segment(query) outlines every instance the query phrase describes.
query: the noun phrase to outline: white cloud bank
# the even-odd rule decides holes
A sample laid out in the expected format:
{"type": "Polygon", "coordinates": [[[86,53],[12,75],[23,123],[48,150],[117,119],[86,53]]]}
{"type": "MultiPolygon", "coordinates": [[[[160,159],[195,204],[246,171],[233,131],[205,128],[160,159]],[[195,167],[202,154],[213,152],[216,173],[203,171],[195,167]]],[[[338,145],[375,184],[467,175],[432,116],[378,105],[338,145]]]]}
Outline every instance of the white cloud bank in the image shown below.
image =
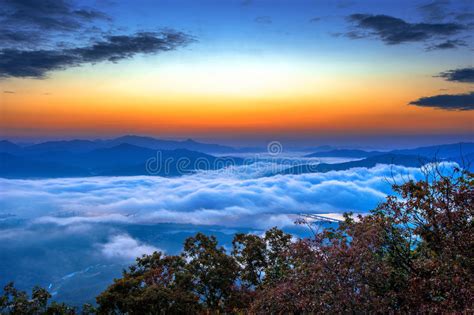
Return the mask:
{"type": "Polygon", "coordinates": [[[319,213],[366,212],[374,208],[391,190],[389,179],[395,174],[395,179],[399,182],[408,177],[422,178],[420,169],[396,166],[380,165],[370,169],[358,168],[345,171],[283,176],[261,177],[261,170],[256,166],[236,168],[231,172],[205,172],[177,178],[147,177],[102,177],[32,180],[16,180],[0,179],[0,212],[14,214],[18,217],[28,219],[37,223],[51,223],[59,225],[88,224],[109,222],[124,223],[182,223],[257,228],[265,228],[276,225],[282,226],[292,224],[293,220],[292,214],[307,212],[319,213]]]}
{"type": "Polygon", "coordinates": [[[129,261],[133,261],[136,257],[140,257],[145,254],[150,254],[156,251],[163,251],[155,247],[141,243],[130,236],[126,234],[120,234],[111,237],[107,243],[99,245],[102,254],[106,257],[112,259],[119,259],[129,261]]]}

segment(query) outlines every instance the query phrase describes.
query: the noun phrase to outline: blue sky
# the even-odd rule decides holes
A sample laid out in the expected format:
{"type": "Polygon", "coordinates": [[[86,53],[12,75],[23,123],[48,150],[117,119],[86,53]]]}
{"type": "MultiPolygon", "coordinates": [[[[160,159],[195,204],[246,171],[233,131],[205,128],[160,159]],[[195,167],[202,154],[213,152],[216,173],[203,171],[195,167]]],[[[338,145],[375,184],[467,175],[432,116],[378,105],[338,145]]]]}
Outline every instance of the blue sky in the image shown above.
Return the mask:
{"type": "Polygon", "coordinates": [[[398,136],[472,135],[473,103],[473,45],[474,10],[472,1],[463,0],[399,1],[324,1],[309,0],[291,1],[236,0],[220,1],[59,1],[3,0],[0,7],[5,13],[0,22],[1,47],[0,78],[3,92],[1,96],[5,135],[11,139],[89,138],[108,137],[131,133],[169,138],[193,138],[225,142],[234,139],[267,138],[315,139],[323,135],[398,136]],[[456,79],[442,74],[456,72],[456,79]]]}

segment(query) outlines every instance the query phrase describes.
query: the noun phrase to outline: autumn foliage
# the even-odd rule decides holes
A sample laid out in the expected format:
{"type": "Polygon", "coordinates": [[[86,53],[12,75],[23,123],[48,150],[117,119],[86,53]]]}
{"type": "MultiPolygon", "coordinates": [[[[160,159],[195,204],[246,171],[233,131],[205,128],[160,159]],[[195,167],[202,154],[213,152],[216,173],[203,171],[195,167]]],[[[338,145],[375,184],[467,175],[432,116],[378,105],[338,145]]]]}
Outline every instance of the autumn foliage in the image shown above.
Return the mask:
{"type": "Polygon", "coordinates": [[[437,172],[433,172],[425,180],[417,182],[410,181],[393,187],[397,195],[391,196],[368,216],[359,216],[357,222],[350,216],[335,230],[327,230],[311,239],[301,240],[290,246],[292,269],[274,285],[263,287],[250,307],[254,313],[314,312],[319,313],[339,313],[360,312],[378,313],[393,312],[436,313],[473,311],[474,235],[473,231],[474,195],[474,178],[472,174],[456,173],[446,177],[437,172]]]}

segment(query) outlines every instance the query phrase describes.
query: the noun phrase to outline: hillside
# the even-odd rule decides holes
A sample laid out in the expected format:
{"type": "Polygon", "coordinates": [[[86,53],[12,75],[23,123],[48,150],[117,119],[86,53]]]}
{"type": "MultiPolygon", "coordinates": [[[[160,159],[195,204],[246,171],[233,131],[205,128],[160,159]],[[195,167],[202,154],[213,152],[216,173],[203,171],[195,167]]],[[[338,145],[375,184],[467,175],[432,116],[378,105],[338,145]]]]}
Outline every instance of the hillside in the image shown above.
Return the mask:
{"type": "MultiPolygon", "coordinates": [[[[88,152],[52,151],[31,151],[23,149],[18,156],[5,152],[1,153],[0,176],[10,178],[64,177],[91,176],[103,175],[114,176],[151,175],[168,176],[177,176],[190,173],[196,170],[213,170],[227,166],[223,162],[226,158],[220,158],[204,153],[184,149],[166,150],[154,150],[129,144],[121,144],[113,147],[97,149],[88,152]]],[[[242,164],[242,159],[232,157],[231,161],[236,164],[242,164]]],[[[57,146],[52,146],[51,149],[57,149],[57,146]]]]}
{"type": "Polygon", "coordinates": [[[421,158],[417,156],[409,155],[385,154],[359,160],[333,164],[324,163],[316,164],[303,164],[291,167],[275,174],[275,175],[279,175],[313,173],[323,173],[331,171],[341,171],[359,167],[370,168],[375,166],[378,164],[387,164],[400,165],[408,167],[419,167],[430,161],[425,158],[421,158]]]}

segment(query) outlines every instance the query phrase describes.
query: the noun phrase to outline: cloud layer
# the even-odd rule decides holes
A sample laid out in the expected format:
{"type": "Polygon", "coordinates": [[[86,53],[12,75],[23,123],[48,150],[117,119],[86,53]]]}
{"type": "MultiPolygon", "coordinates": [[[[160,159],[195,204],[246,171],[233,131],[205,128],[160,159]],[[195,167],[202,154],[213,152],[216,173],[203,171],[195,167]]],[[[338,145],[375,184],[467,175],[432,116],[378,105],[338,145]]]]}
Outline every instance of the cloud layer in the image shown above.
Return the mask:
{"type": "Polygon", "coordinates": [[[113,259],[122,259],[126,261],[133,261],[136,257],[140,257],[145,254],[150,254],[156,251],[163,251],[155,247],[141,243],[130,236],[126,234],[119,234],[111,237],[107,243],[99,245],[102,253],[105,257],[113,259]]]}
{"type": "Polygon", "coordinates": [[[96,42],[89,46],[71,49],[53,50],[30,50],[8,49],[0,50],[0,77],[24,77],[43,78],[47,72],[64,69],[69,67],[76,66],[86,63],[93,63],[105,61],[117,62],[117,61],[130,58],[138,54],[154,54],[160,52],[173,50],[186,45],[192,41],[192,38],[181,32],[169,30],[160,32],[143,32],[130,35],[112,36],[108,36],[104,39],[96,42]]]}
{"type": "Polygon", "coordinates": [[[64,0],[46,0],[42,1],[24,0],[2,0],[0,9],[0,77],[43,78],[51,71],[60,70],[89,63],[108,61],[115,62],[133,57],[138,54],[155,54],[161,52],[173,50],[186,45],[193,41],[192,37],[187,34],[172,29],[147,31],[129,32],[125,35],[123,28],[119,35],[111,18],[106,14],[96,9],[87,7],[80,7],[71,2],[64,0]]]}
{"type": "Polygon", "coordinates": [[[222,245],[230,247],[233,234],[239,232],[261,233],[269,227],[278,226],[296,235],[302,236],[310,234],[306,228],[294,226],[294,221],[299,213],[331,213],[331,217],[339,217],[343,211],[365,212],[373,208],[391,192],[390,183],[393,179],[400,182],[410,177],[421,178],[422,174],[419,169],[382,165],[369,169],[358,169],[320,174],[291,175],[266,177],[268,171],[282,166],[267,162],[235,167],[229,171],[211,171],[175,178],[147,177],[101,177],[35,180],[0,180],[0,278],[15,281],[20,287],[29,288],[38,284],[49,288],[56,298],[64,301],[91,302],[136,256],[162,249],[173,255],[181,250],[184,239],[199,232],[216,235],[222,245]]]}
{"type": "Polygon", "coordinates": [[[434,50],[453,49],[461,47],[466,47],[468,46],[466,42],[463,40],[457,39],[453,39],[455,40],[446,40],[446,41],[430,45],[425,49],[429,51],[432,50],[434,50]]]}
{"type": "Polygon", "coordinates": [[[457,110],[461,111],[474,110],[474,91],[466,94],[456,94],[452,95],[448,94],[437,95],[428,97],[423,97],[415,101],[410,102],[410,104],[422,107],[429,107],[447,110],[457,110]]]}
{"type": "Polygon", "coordinates": [[[12,48],[30,48],[40,45],[44,45],[58,39],[63,40],[84,31],[91,32],[92,30],[97,31],[96,27],[94,28],[92,23],[97,21],[106,22],[112,20],[106,14],[98,10],[91,8],[74,6],[71,2],[64,0],[44,0],[40,1],[28,0],[2,0],[1,4],[0,31],[1,46],[14,46],[12,48]]]}
{"type": "Polygon", "coordinates": [[[73,179],[29,180],[11,180],[1,179],[0,184],[3,188],[1,195],[1,208],[22,218],[28,219],[39,224],[69,225],[102,223],[106,222],[143,224],[160,223],[175,223],[256,228],[267,228],[273,225],[292,225],[294,215],[302,212],[339,213],[347,211],[364,212],[374,208],[391,189],[387,180],[393,173],[420,176],[418,169],[381,165],[371,169],[354,169],[346,171],[285,176],[260,177],[261,172],[248,166],[237,167],[232,173],[213,171],[175,178],[147,177],[105,177],[73,179]]]}
{"type": "Polygon", "coordinates": [[[451,70],[446,71],[439,74],[438,77],[441,77],[448,81],[456,82],[469,83],[474,83],[474,67],[466,67],[468,68],[463,68],[451,70]]]}
{"type": "MultiPolygon", "coordinates": [[[[353,22],[356,29],[347,33],[349,37],[354,39],[375,37],[389,45],[396,45],[409,42],[425,42],[429,40],[446,39],[447,37],[459,34],[468,29],[465,25],[453,22],[439,23],[410,23],[398,18],[386,15],[360,14],[353,14],[348,17],[349,22],[353,22]]],[[[443,42],[430,46],[432,49],[437,48],[441,49],[452,48],[465,45],[465,42],[459,39],[454,40],[444,40],[443,42]]]]}

